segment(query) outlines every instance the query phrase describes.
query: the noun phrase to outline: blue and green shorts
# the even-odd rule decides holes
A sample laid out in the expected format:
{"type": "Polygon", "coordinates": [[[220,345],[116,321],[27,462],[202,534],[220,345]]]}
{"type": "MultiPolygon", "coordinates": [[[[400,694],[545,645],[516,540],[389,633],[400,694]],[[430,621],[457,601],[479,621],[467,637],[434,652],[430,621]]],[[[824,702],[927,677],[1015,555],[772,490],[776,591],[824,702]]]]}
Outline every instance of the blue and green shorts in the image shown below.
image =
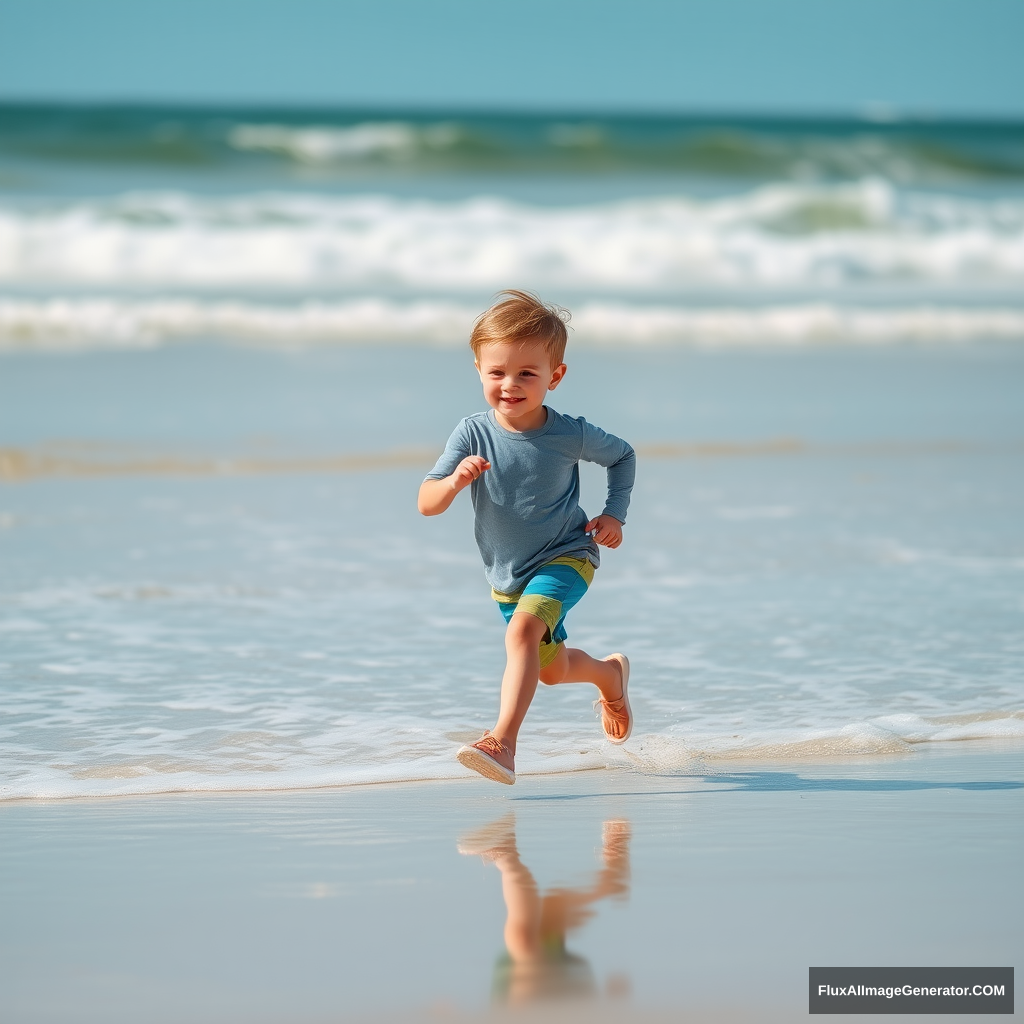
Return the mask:
{"type": "Polygon", "coordinates": [[[517,610],[529,612],[543,621],[547,627],[547,632],[540,645],[540,668],[545,668],[553,662],[567,637],[564,621],[567,614],[579,601],[586,592],[593,580],[595,569],[589,560],[563,556],[541,567],[529,580],[522,590],[514,594],[506,594],[492,589],[492,596],[498,604],[505,621],[509,622],[517,610]]]}

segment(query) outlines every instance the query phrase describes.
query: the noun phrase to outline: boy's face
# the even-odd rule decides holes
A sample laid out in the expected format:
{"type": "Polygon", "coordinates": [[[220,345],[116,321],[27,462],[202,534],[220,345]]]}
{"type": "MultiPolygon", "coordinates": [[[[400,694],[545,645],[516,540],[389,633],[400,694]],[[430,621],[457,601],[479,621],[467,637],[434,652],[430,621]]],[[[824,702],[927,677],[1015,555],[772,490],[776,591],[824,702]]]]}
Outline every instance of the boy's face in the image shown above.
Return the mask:
{"type": "Polygon", "coordinates": [[[536,429],[544,425],[546,414],[543,405],[547,392],[557,387],[567,369],[564,363],[553,367],[543,340],[526,339],[521,341],[488,343],[480,347],[476,364],[482,382],[485,399],[494,410],[499,424],[508,430],[521,431],[536,429]]]}

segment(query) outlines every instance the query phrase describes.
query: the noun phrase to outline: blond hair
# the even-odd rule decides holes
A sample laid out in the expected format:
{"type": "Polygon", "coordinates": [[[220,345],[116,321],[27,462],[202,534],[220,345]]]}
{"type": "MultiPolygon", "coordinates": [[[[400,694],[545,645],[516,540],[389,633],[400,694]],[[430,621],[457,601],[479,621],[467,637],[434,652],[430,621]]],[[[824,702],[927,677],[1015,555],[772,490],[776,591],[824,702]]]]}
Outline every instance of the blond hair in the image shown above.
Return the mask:
{"type": "Polygon", "coordinates": [[[529,292],[507,288],[498,294],[500,300],[478,317],[471,333],[469,344],[477,361],[482,346],[491,343],[506,343],[535,339],[543,341],[553,368],[562,363],[568,336],[567,325],[570,318],[569,311],[556,305],[544,303],[539,297],[529,292]]]}

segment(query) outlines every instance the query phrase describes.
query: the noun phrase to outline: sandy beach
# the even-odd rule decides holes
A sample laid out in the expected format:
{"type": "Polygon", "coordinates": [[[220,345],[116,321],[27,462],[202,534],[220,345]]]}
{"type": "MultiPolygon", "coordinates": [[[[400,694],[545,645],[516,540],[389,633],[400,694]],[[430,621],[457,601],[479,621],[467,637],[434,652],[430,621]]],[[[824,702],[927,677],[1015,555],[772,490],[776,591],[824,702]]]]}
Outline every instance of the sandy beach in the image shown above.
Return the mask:
{"type": "Polygon", "coordinates": [[[477,781],[369,786],[302,792],[9,803],[0,806],[2,894],[0,1017],[18,1022],[429,1020],[473,1019],[507,1010],[508,1002],[562,1019],[796,1020],[807,1013],[807,967],[835,965],[1013,965],[1022,951],[1019,854],[1024,842],[1024,755],[1016,743],[937,744],[904,757],[812,763],[735,764],[708,774],[648,776],[630,772],[594,771],[525,779],[511,792],[477,781]],[[573,968],[536,1003],[528,986],[501,989],[507,908],[501,887],[509,856],[534,879],[537,893],[576,901],[564,940],[573,968]]]}

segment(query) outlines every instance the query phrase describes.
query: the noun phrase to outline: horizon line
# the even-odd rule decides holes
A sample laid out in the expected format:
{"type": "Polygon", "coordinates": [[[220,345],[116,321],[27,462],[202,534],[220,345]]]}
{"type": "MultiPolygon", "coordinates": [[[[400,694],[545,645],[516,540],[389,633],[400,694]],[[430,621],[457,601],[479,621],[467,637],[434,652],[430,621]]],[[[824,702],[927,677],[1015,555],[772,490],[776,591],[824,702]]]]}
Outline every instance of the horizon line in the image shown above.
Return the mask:
{"type": "Polygon", "coordinates": [[[572,106],[452,102],[307,100],[145,97],[0,96],[0,108],[122,109],[127,110],[164,109],[188,110],[196,112],[257,111],[288,113],[308,112],[404,115],[418,117],[442,114],[446,116],[513,118],[588,118],[707,121],[722,120],[801,123],[828,121],[854,122],[881,128],[910,124],[1024,125],[1024,109],[1019,113],[958,112],[920,109],[899,109],[889,104],[867,103],[854,107],[819,110],[780,109],[774,110],[731,107],[572,106]]]}

